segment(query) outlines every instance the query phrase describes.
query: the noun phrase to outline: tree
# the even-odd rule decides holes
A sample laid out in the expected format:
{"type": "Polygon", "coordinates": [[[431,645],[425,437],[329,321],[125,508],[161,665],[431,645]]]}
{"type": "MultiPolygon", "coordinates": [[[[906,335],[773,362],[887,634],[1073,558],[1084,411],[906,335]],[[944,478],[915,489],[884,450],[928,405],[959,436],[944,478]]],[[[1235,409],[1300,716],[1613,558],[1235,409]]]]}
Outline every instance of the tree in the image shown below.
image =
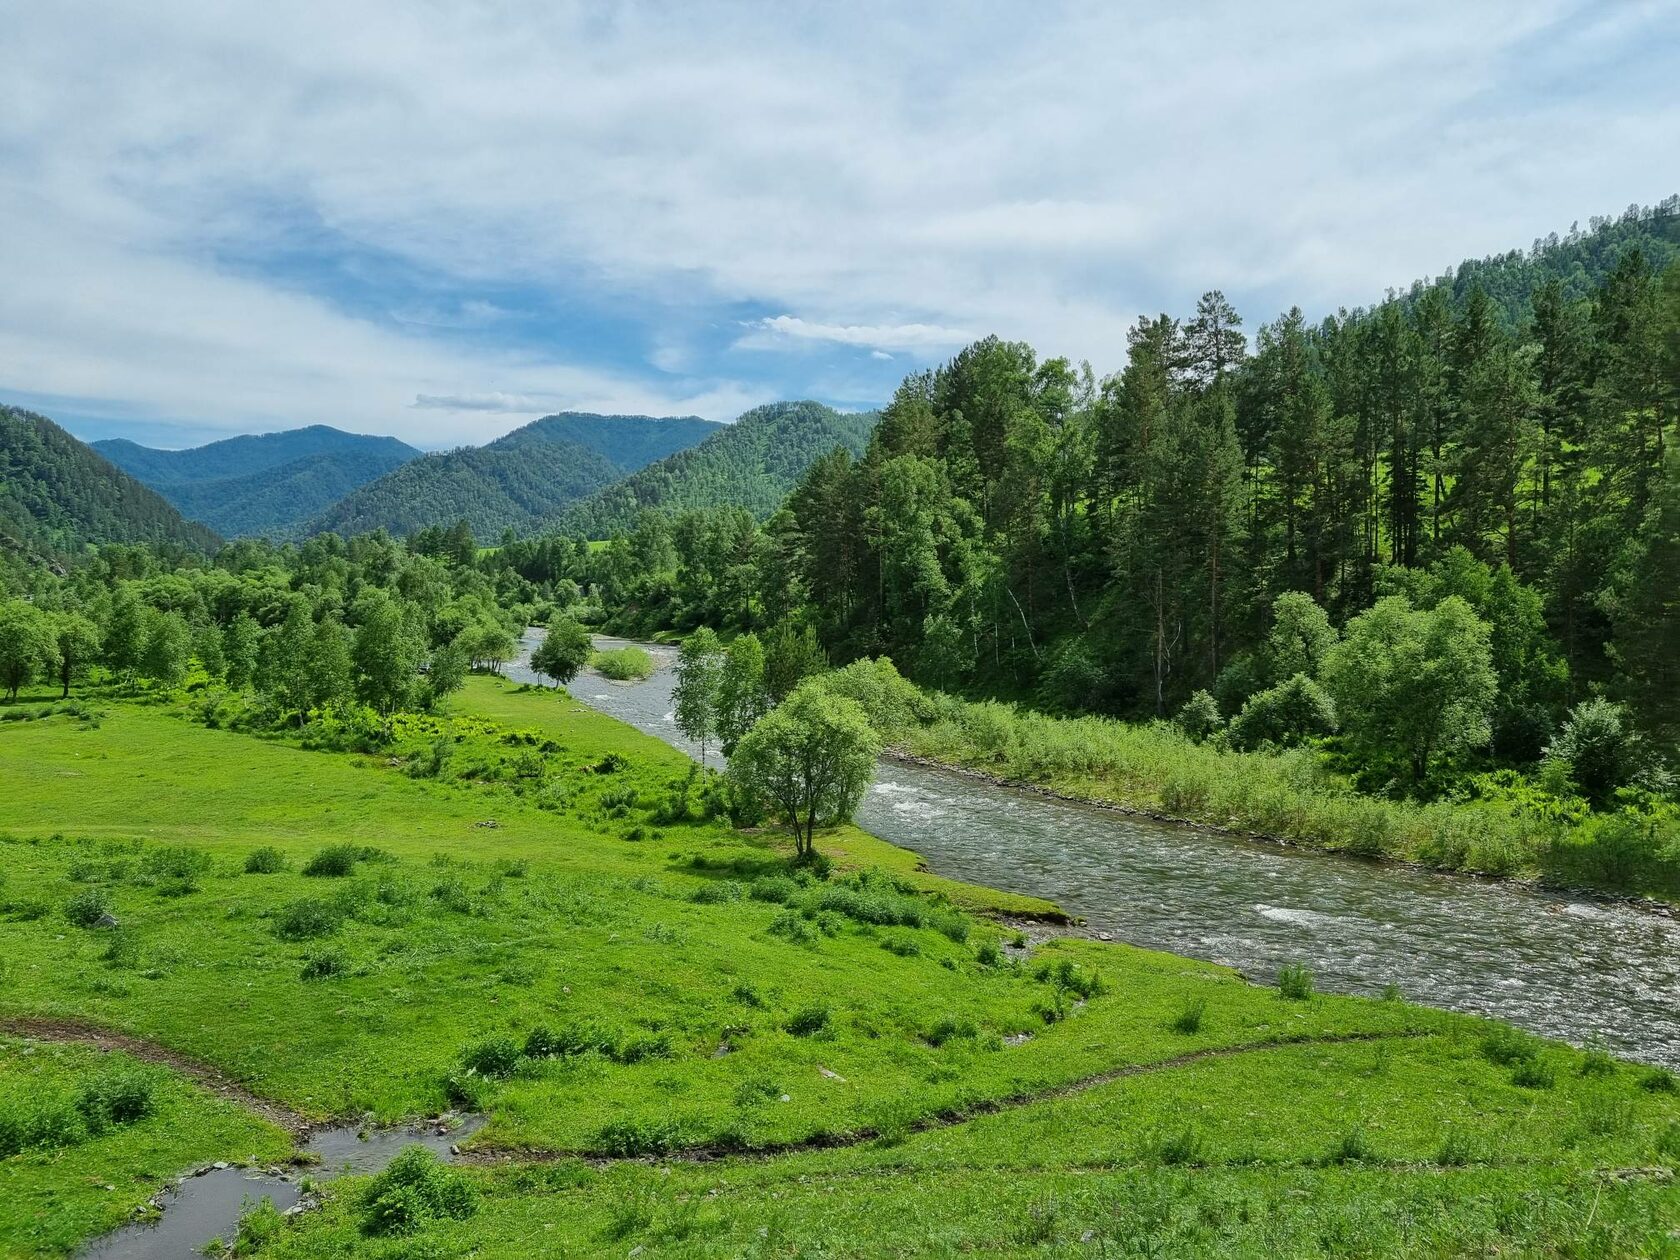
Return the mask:
{"type": "Polygon", "coordinates": [[[313,624],[304,601],[295,597],[290,600],[284,619],[263,633],[255,679],[260,692],[271,698],[281,711],[296,711],[301,727],[308,704],[308,670],[313,624]]]}
{"type": "Polygon", "coordinates": [[[828,667],[828,661],[813,627],[806,625],[796,629],[783,622],[771,630],[765,641],[764,684],[771,703],[781,703],[806,678],[820,673],[828,667]]]}
{"type": "Polygon", "coordinates": [[[166,686],[177,686],[185,676],[191,659],[192,637],[190,628],[180,614],[173,612],[153,613],[146,636],[141,668],[146,676],[166,686]]]}
{"type": "Polygon", "coordinates": [[[0,686],[5,686],[9,698],[15,700],[19,690],[48,666],[52,651],[50,632],[45,616],[31,604],[20,600],[8,600],[0,604],[0,686]]]}
{"type": "Polygon", "coordinates": [[[1632,708],[1650,733],[1672,745],[1680,743],[1680,453],[1672,452],[1639,536],[1628,546],[1631,554],[1614,609],[1615,640],[1611,651],[1623,674],[1622,688],[1632,708]]]}
{"type": "Polygon", "coordinates": [[[1391,772],[1415,790],[1426,786],[1441,760],[1487,744],[1491,734],[1489,717],[1499,686],[1492,663],[1488,628],[1461,597],[1449,596],[1431,610],[1416,609],[1405,596],[1388,596],[1348,623],[1343,639],[1328,652],[1322,676],[1341,720],[1343,743],[1369,774],[1391,772]]]}
{"type": "Polygon", "coordinates": [[[357,602],[358,622],[352,652],[357,692],[361,699],[383,713],[395,711],[408,702],[416,686],[419,667],[425,652],[425,641],[404,606],[383,591],[377,591],[357,602]]]}
{"type": "Polygon", "coordinates": [[[459,640],[468,651],[475,666],[487,668],[499,674],[503,665],[517,655],[517,642],[513,634],[503,625],[493,620],[485,619],[468,628],[459,640]]]}
{"type": "Polygon", "coordinates": [[[707,744],[717,729],[717,695],[722,666],[722,648],[714,632],[709,627],[700,627],[685,639],[679,651],[673,695],[675,721],[680,732],[701,746],[701,764],[705,765],[707,744]]]}
{"type": "Polygon", "coordinates": [[[322,708],[343,705],[354,695],[354,668],[352,658],[352,635],[336,617],[328,616],[317,623],[311,636],[308,655],[308,700],[311,707],[322,708]]]}
{"type": "Polygon", "coordinates": [[[544,638],[532,653],[530,664],[533,671],[542,677],[552,678],[560,685],[569,684],[589,661],[593,648],[589,631],[574,619],[567,617],[556,617],[551,620],[544,638]]]}
{"type": "Polygon", "coordinates": [[[1174,722],[1185,735],[1194,742],[1201,743],[1222,727],[1223,721],[1217,702],[1211,693],[1204,689],[1194,692],[1175,716],[1174,722]]]}
{"type": "Polygon", "coordinates": [[[794,836],[796,852],[801,858],[813,852],[815,830],[850,818],[871,782],[882,745],[860,706],[848,698],[824,693],[817,684],[807,683],[741,737],[729,762],[729,773],[743,789],[769,802],[781,814],[794,836]]]}
{"type": "Polygon", "coordinates": [[[1252,696],[1233,720],[1230,728],[1233,745],[1244,750],[1270,745],[1282,748],[1295,747],[1310,739],[1334,734],[1338,724],[1334,703],[1319,684],[1299,671],[1286,681],[1252,696]]]}
{"type": "Polygon", "coordinates": [[[746,633],[736,638],[725,651],[718,679],[716,706],[716,726],[720,747],[725,756],[729,756],[740,739],[771,707],[764,680],[765,652],[756,634],[746,633]]]}
{"type": "Polygon", "coordinates": [[[251,685],[256,680],[261,630],[257,622],[248,614],[241,612],[226,628],[223,634],[223,652],[225,664],[225,680],[230,689],[241,690],[251,685]]]}
{"type": "MultiPolygon", "coordinates": [[[[59,612],[50,617],[50,631],[54,657],[62,689],[61,696],[68,697],[72,681],[81,676],[100,651],[100,639],[98,629],[89,619],[76,612],[59,612]]],[[[0,637],[4,637],[4,631],[0,629],[0,637]]]]}
{"type": "Polygon", "coordinates": [[[109,616],[106,623],[102,648],[105,665],[126,680],[131,679],[142,663],[147,643],[147,610],[131,584],[123,583],[117,587],[113,595],[109,616]]]}
{"type": "Polygon", "coordinates": [[[1278,595],[1272,606],[1272,625],[1267,637],[1266,661],[1273,680],[1286,680],[1297,674],[1317,675],[1326,655],[1337,641],[1338,635],[1323,608],[1307,594],[1295,590],[1278,595]]]}
{"type": "Polygon", "coordinates": [[[442,699],[460,689],[465,683],[470,664],[467,652],[457,643],[450,643],[434,650],[430,659],[426,682],[427,708],[435,708],[442,699]]]}
{"type": "Polygon", "coordinates": [[[1575,705],[1559,734],[1545,749],[1545,761],[1562,768],[1594,807],[1603,807],[1609,803],[1616,789],[1625,783],[1633,772],[1638,740],[1626,725],[1624,708],[1599,696],[1575,705]]]}

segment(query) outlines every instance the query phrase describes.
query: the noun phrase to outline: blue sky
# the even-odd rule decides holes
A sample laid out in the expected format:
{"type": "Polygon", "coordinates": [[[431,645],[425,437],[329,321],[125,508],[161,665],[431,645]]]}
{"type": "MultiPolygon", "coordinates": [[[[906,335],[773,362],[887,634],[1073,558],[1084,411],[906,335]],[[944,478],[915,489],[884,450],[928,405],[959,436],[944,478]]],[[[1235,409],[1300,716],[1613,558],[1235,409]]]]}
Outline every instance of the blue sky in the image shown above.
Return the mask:
{"type": "Polygon", "coordinates": [[[1121,366],[1126,328],[1140,313],[1188,311],[1203,289],[1222,287],[1252,326],[1297,303],[1313,315],[1368,302],[1422,274],[1680,190],[1679,5],[1492,0],[1374,4],[1031,5],[457,4],[13,3],[2,0],[7,66],[0,78],[0,399],[36,407],[87,438],[122,435],[167,446],[319,422],[437,447],[480,441],[562,408],[730,417],[776,397],[813,397],[850,409],[884,402],[904,373],[942,361],[970,338],[994,331],[1111,371],[1121,366]]]}

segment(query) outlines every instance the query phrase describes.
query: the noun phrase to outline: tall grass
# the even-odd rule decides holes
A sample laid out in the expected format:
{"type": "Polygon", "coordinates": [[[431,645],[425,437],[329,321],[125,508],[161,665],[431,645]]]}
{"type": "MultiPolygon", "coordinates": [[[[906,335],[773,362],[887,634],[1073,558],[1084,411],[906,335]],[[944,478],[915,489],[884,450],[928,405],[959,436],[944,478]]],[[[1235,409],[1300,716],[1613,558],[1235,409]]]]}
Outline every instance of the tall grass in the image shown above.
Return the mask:
{"type": "Polygon", "coordinates": [[[1680,893],[1680,812],[1651,816],[1627,811],[1572,819],[1500,799],[1417,802],[1360,794],[1315,749],[1248,753],[1192,740],[1167,723],[1139,724],[1092,716],[1056,718],[992,701],[968,702],[919,690],[885,661],[860,661],[824,676],[824,687],[859,701],[884,740],[901,752],[1102,803],[1363,857],[1403,859],[1442,869],[1497,875],[1545,875],[1564,883],[1649,892],[1680,893]]]}

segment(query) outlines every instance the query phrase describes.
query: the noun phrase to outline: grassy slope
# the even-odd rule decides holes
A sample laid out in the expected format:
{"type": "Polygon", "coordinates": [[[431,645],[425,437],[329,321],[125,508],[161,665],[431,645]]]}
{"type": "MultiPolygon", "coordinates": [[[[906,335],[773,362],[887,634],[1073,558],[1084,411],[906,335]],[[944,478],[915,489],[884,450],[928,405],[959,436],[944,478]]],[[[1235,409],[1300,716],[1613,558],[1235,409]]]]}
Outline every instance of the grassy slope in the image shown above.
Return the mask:
{"type": "Polygon", "coordinates": [[[271,1162],[286,1159],[292,1144],[286,1132],[156,1066],[139,1066],[121,1052],[106,1054],[84,1046],[44,1044],[0,1036],[0,1098],[10,1103],[26,1098],[69,1097],[92,1070],[126,1063],[156,1080],[153,1115],[72,1146],[28,1152],[0,1161],[0,1252],[7,1256],[62,1255],[84,1238],[118,1226],[177,1173],[218,1160],[271,1162]]]}
{"type": "MultiPolygon", "coordinates": [[[[1093,1229],[1178,1250],[1309,1252],[1342,1235],[1374,1250],[1465,1251],[1495,1236],[1531,1249],[1638,1251],[1680,1222],[1672,1185],[1596,1174],[1680,1160],[1680,1098],[1640,1088],[1634,1068],[1584,1076],[1579,1052],[1547,1046],[1552,1088],[1522,1088],[1478,1050],[1486,1023],[1393,1003],[1326,997],[1291,1003],[1220,968],[1114,945],[1062,940],[1034,952],[1102,972],[1108,991],[1047,1025],[1040,1013],[1058,994],[1027,967],[981,965],[984,923],[963,943],[927,928],[875,929],[840,916],[806,945],[770,932],[783,910],[751,899],[703,905],[689,899],[731,862],[743,877],[776,858],[776,842],[694,820],[626,840],[643,809],[616,818],[602,794],[660,796],[687,771],[682,755],[564,697],[477,678],[461,700],[456,765],[487,764],[503,726],[555,740],[546,810],[509,786],[413,781],[379,758],[324,753],[197,726],[159,709],[114,705],[98,730],[57,718],[0,726],[4,889],[0,1015],[73,1014],[138,1033],[222,1068],[257,1092],[314,1115],[370,1111],[387,1118],[441,1108],[462,1047],[488,1035],[587,1022],[617,1041],[664,1038],[671,1056],[624,1064],[601,1054],[524,1063],[512,1080],[460,1082],[492,1118],[476,1146],[590,1152],[621,1143],[751,1146],[885,1134],[857,1147],[660,1170],[561,1163],[478,1174],[490,1194],[478,1218],[434,1229],[437,1254],[527,1255],[534,1236],[581,1255],[639,1245],[672,1254],[810,1251],[923,1254],[1070,1244],[1093,1229]],[[182,896],[144,879],[148,855],[184,840],[211,851],[216,865],[182,896]],[[322,942],[279,940],[274,913],[302,897],[340,903],[351,915],[322,942]],[[305,878],[297,864],[337,840],[376,845],[390,855],[343,879],[305,878]],[[105,887],[127,946],[66,922],[63,902],[90,887],[105,887]],[[293,859],[284,874],[242,875],[243,854],[272,843],[293,859]],[[341,951],[350,974],[305,982],[303,960],[325,947],[341,951]],[[1357,1129],[1380,1164],[1318,1165],[1357,1129]],[[802,1038],[782,1028],[794,1011],[830,1006],[829,1030],[802,1038]],[[1074,1091],[945,1127],[941,1120],[1059,1089],[1074,1091]],[[1376,1040],[1264,1049],[1269,1043],[1350,1033],[1376,1040]],[[1199,1031],[1174,1031],[1173,1020],[1197,999],[1207,1003],[1199,1031]],[[611,750],[631,761],[616,775],[585,772],[611,750]],[[1469,1169],[1436,1169],[1442,1150],[1463,1150],[1469,1169]],[[1199,1168],[1174,1164],[1187,1132],[1199,1168]],[[883,950],[886,939],[916,945],[910,957],[883,950]],[[960,1030],[935,1046],[941,1021],[960,1030]]],[[[284,1242],[285,1255],[341,1254],[355,1238],[351,1190],[284,1242]]],[[[849,828],[825,842],[848,863],[913,868],[914,858],[849,828]]],[[[1021,907],[969,889],[968,904],[1021,907]]],[[[922,875],[925,887],[961,894],[961,886],[922,875]]]]}

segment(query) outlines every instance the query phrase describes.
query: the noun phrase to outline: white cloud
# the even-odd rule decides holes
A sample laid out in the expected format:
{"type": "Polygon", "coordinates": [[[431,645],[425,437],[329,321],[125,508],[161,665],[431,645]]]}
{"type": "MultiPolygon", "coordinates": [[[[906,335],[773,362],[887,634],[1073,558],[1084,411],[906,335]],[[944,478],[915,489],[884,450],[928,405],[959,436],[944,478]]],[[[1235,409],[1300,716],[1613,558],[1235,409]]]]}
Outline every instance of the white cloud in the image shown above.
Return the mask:
{"type": "Polygon", "coordinates": [[[781,315],[754,321],[749,327],[754,330],[736,341],[736,348],[769,349],[784,347],[789,341],[826,342],[847,346],[873,348],[881,357],[890,358],[891,354],[879,354],[883,349],[906,351],[936,351],[957,348],[975,338],[973,333],[959,329],[924,323],[865,325],[847,325],[809,321],[790,315],[781,315]]]}
{"type": "Polygon", "coordinates": [[[1296,301],[1315,311],[1367,300],[1467,255],[1506,249],[1573,220],[1675,192],[1673,167],[1651,160],[1680,130],[1680,106],[1657,62],[1680,30],[1674,4],[1595,6],[1584,0],[1426,0],[1407,6],[1219,3],[1175,10],[1050,4],[1034,10],[964,5],[736,6],[415,6],[388,0],[273,5],[63,0],[7,13],[7,69],[0,79],[0,386],[228,429],[324,421],[430,441],[474,439],[533,405],[715,414],[822,379],[824,348],[937,359],[973,332],[995,332],[1114,368],[1138,312],[1186,309],[1203,288],[1222,286],[1253,320],[1296,301]],[[644,339],[604,370],[558,335],[547,353],[484,348],[507,320],[489,303],[441,299],[382,323],[347,312],[313,282],[218,260],[310,249],[311,231],[458,286],[525,285],[650,311],[644,339]],[[695,330],[740,322],[743,312],[785,311],[747,330],[746,348],[806,346],[806,354],[709,363],[695,330]],[[493,408],[414,405],[419,398],[514,401],[493,408]]]}

